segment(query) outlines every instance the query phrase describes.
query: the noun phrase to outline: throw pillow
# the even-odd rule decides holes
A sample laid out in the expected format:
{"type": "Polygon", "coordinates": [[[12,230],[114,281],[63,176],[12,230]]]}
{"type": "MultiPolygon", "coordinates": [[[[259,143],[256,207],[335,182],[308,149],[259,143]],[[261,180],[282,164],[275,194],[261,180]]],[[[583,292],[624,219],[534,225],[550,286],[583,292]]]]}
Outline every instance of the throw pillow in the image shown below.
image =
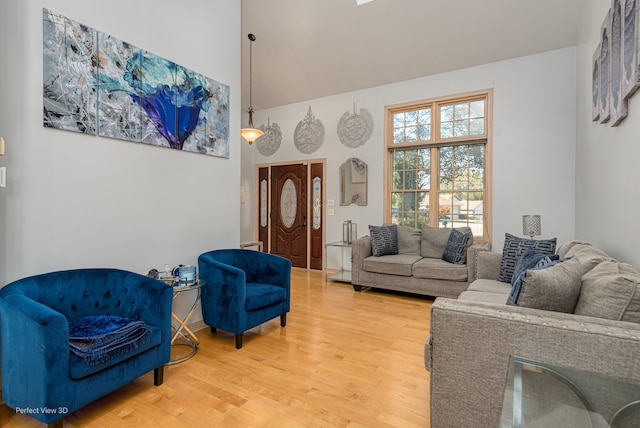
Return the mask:
{"type": "MultiPolygon", "coordinates": [[[[541,259],[537,259],[536,263],[526,269],[518,271],[518,273],[514,273],[512,280],[512,286],[507,301],[507,305],[513,305],[517,306],[519,304],[520,298],[526,282],[526,275],[528,271],[535,269],[542,269],[546,267],[550,267],[554,261],[547,255],[542,255],[541,259]]],[[[525,257],[524,253],[520,260],[521,260],[525,257]]],[[[532,250],[530,249],[526,251],[532,250]]]]}
{"type": "Polygon", "coordinates": [[[511,283],[513,287],[515,283],[526,270],[534,268],[539,261],[547,257],[552,261],[559,260],[559,256],[554,254],[555,255],[550,255],[542,253],[538,253],[535,249],[531,248],[527,248],[519,259],[515,267],[514,272],[511,283]]]}
{"type": "Polygon", "coordinates": [[[421,230],[408,226],[401,225],[397,226],[398,244],[398,254],[415,254],[419,255],[420,253],[421,230]]]}
{"type": "Polygon", "coordinates": [[[581,291],[574,313],[576,314],[608,319],[640,323],[640,275],[629,265],[611,260],[602,262],[584,276],[581,291]]]}
{"type": "Polygon", "coordinates": [[[369,225],[369,229],[371,237],[372,251],[373,256],[394,255],[398,254],[397,224],[391,225],[375,226],[369,225]]]}
{"type": "Polygon", "coordinates": [[[546,240],[535,240],[517,237],[505,232],[505,239],[500,267],[500,272],[497,280],[503,282],[511,283],[517,262],[523,253],[528,248],[532,248],[541,253],[551,255],[555,253],[555,249],[557,238],[546,240]]]}
{"type": "Polygon", "coordinates": [[[548,258],[544,258],[533,268],[524,272],[522,283],[519,290],[515,285],[512,289],[507,304],[543,310],[570,313],[574,311],[580,293],[584,269],[580,262],[574,258],[553,261],[548,258]]]}
{"type": "Polygon", "coordinates": [[[472,238],[472,234],[471,231],[461,232],[459,230],[453,229],[450,234],[444,251],[442,257],[442,259],[448,262],[456,264],[464,264],[466,260],[467,245],[472,238]]]}
{"type": "MultiPolygon", "coordinates": [[[[420,254],[423,258],[434,258],[438,259],[441,258],[447,244],[452,229],[448,228],[442,228],[427,226],[422,227],[421,247],[420,254]]],[[[455,229],[463,233],[470,232],[472,231],[469,227],[460,227],[455,229]]],[[[469,239],[468,247],[473,244],[473,239],[469,239]]],[[[465,259],[466,257],[466,251],[465,253],[465,259]]]]}

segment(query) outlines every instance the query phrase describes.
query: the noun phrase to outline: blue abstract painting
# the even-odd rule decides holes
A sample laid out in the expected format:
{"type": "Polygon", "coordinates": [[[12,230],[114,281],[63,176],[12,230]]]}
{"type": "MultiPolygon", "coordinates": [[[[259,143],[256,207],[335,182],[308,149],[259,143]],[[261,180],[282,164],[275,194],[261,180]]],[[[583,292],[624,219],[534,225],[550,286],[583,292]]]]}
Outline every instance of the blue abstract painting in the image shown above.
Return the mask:
{"type": "Polygon", "coordinates": [[[229,158],[229,87],[168,60],[43,8],[43,52],[44,70],[43,93],[43,125],[49,127],[221,157],[229,158]]]}

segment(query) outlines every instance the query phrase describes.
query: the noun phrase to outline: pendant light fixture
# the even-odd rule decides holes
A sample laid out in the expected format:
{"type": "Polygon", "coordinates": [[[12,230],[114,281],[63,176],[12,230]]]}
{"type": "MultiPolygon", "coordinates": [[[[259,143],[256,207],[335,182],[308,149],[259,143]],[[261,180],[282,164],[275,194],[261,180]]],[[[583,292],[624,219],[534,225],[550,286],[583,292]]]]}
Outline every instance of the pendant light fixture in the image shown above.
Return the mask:
{"type": "Polygon", "coordinates": [[[246,128],[241,129],[241,135],[250,145],[258,138],[264,134],[264,132],[254,127],[252,119],[253,112],[252,101],[252,44],[256,39],[255,35],[249,33],[248,37],[250,41],[250,70],[249,107],[247,111],[249,115],[249,119],[248,124],[246,128]]]}

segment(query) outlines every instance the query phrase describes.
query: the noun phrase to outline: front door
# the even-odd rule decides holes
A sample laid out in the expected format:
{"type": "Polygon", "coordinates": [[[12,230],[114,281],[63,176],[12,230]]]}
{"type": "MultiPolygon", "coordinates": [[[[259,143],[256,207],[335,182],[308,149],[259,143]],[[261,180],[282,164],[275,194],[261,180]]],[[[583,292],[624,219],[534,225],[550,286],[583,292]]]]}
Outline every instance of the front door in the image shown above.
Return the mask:
{"type": "Polygon", "coordinates": [[[271,253],[287,258],[291,261],[294,267],[307,268],[307,167],[303,164],[275,166],[271,167],[271,195],[272,199],[271,222],[271,253]]]}

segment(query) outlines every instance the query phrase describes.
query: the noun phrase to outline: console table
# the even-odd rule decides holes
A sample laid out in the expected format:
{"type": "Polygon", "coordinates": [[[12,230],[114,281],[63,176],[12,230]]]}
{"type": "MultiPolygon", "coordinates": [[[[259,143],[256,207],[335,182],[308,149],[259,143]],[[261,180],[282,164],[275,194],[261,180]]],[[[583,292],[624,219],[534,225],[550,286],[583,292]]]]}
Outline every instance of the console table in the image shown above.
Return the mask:
{"type": "Polygon", "coordinates": [[[510,358],[501,416],[500,428],[530,428],[562,427],[623,428],[640,426],[640,382],[572,368],[562,367],[516,357],[510,358]]]}

